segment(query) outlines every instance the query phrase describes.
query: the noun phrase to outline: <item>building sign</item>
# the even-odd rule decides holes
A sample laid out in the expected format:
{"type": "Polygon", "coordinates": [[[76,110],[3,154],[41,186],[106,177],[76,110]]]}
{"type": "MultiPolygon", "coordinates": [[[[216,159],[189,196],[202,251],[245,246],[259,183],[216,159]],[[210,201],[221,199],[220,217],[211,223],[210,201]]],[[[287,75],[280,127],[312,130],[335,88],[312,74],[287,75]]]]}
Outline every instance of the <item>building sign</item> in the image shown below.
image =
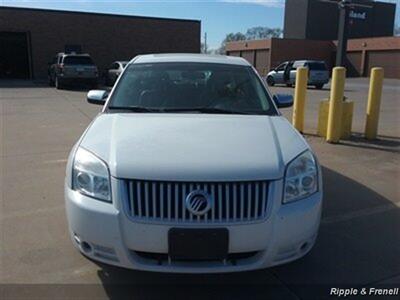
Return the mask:
{"type": "Polygon", "coordinates": [[[362,20],[366,20],[367,18],[366,12],[358,12],[351,10],[349,14],[349,17],[353,19],[362,20]]]}

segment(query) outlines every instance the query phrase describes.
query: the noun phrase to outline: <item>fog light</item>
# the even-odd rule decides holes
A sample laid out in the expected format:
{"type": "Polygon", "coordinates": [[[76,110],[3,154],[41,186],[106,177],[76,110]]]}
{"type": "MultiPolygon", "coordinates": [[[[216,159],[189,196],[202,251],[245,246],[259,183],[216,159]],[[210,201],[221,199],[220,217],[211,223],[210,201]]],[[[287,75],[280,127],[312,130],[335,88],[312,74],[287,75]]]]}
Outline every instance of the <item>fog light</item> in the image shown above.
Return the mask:
{"type": "Polygon", "coordinates": [[[92,250],[92,248],[87,242],[83,241],[82,243],[81,241],[81,246],[82,250],[86,253],[90,253],[92,250]]]}

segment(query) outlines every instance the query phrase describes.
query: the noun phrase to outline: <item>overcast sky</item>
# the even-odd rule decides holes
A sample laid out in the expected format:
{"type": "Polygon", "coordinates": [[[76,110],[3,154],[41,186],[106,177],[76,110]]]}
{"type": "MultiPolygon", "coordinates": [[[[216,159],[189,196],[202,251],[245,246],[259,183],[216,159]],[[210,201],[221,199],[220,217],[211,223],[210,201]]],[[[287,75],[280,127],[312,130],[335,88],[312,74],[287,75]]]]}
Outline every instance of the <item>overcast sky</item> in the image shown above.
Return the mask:
{"type": "MultiPolygon", "coordinates": [[[[234,32],[245,32],[248,28],[257,26],[278,27],[283,28],[284,8],[284,0],[207,0],[199,1],[188,0],[184,1],[180,0],[166,0],[162,1],[148,0],[137,1],[132,0],[32,0],[0,0],[0,6],[12,6],[55,9],[94,12],[122,14],[176,18],[184,18],[201,20],[202,28],[202,38],[207,31],[209,48],[217,48],[227,33],[234,32]]],[[[400,24],[400,16],[398,7],[396,17],[396,23],[400,24]]],[[[400,8],[400,0],[383,0],[386,2],[395,2],[400,8]]]]}

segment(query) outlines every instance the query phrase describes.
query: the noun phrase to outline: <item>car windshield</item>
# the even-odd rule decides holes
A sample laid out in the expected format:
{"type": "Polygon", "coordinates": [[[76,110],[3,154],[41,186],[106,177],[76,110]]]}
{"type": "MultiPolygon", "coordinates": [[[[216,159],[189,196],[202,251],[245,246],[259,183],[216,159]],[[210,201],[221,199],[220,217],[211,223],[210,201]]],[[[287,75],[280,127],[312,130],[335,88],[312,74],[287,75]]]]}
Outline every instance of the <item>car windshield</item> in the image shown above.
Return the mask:
{"type": "Polygon", "coordinates": [[[307,67],[308,66],[310,70],[314,70],[319,71],[327,70],[327,68],[325,64],[326,63],[320,62],[310,62],[312,63],[307,63],[307,67]]]}
{"type": "Polygon", "coordinates": [[[93,62],[90,57],[80,56],[66,56],[63,61],[64,64],[67,65],[93,65],[93,62]]]}
{"type": "Polygon", "coordinates": [[[144,63],[129,65],[124,73],[115,90],[108,106],[109,109],[123,109],[141,112],[178,112],[191,111],[201,113],[232,113],[255,114],[277,114],[269,95],[251,67],[235,65],[208,63],[144,63]]]}

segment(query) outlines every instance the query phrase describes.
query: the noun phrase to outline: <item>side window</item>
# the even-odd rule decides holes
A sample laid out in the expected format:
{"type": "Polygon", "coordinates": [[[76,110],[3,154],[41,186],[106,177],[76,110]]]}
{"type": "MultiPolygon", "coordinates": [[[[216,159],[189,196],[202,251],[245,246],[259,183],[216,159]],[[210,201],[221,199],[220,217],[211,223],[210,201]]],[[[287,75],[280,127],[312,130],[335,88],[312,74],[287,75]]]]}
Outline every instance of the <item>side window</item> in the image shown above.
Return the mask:
{"type": "Polygon", "coordinates": [[[307,67],[307,63],[303,62],[295,62],[292,67],[292,70],[297,70],[297,68],[302,67],[307,67]]]}
{"type": "Polygon", "coordinates": [[[276,71],[284,71],[285,68],[287,63],[284,63],[280,65],[276,68],[276,71]]]}

